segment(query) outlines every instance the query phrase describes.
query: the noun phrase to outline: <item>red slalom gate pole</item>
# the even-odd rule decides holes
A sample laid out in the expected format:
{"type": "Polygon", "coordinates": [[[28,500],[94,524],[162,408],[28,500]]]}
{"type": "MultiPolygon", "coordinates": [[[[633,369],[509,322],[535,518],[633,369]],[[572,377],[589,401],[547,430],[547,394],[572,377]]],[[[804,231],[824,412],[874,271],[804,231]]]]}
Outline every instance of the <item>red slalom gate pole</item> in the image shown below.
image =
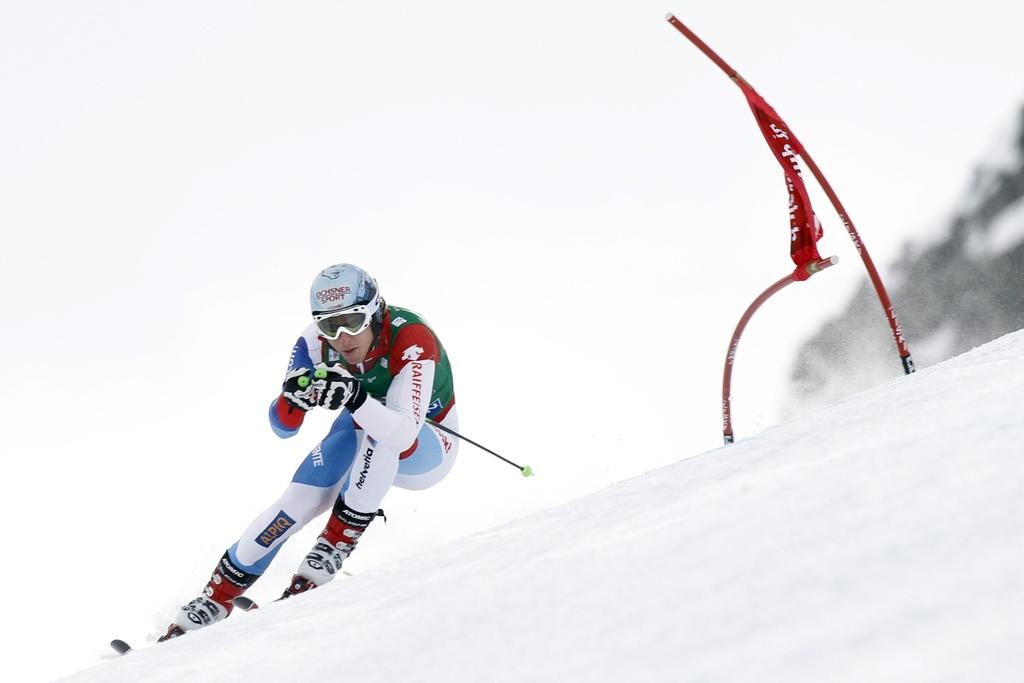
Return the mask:
{"type": "MultiPolygon", "coordinates": [[[[889,296],[866,247],[847,212],[830,184],[805,148],[801,145],[801,156],[832,203],[857,250],[861,257],[889,323],[905,374],[912,374],[915,369],[911,354],[889,296]]],[[[672,14],[668,14],[665,19],[689,40],[710,59],[732,80],[738,85],[742,83],[753,90],[752,86],[692,31],[672,14]]]]}
{"type": "MultiPolygon", "coordinates": [[[[731,412],[731,380],[734,361],[741,336],[751,318],[764,302],[790,284],[797,281],[792,272],[773,284],[754,300],[744,313],[736,327],[729,345],[724,367],[722,393],[723,436],[725,445],[733,444],[734,440],[731,412]]],[[[808,272],[812,275],[838,263],[838,257],[833,256],[808,266],[808,272]]]]}

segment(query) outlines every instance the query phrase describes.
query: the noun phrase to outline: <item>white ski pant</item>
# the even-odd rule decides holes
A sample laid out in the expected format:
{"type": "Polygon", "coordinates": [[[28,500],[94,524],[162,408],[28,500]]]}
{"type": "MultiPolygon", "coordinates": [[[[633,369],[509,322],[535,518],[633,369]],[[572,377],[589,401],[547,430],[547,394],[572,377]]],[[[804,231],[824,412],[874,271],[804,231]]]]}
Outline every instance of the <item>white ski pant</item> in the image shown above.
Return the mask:
{"type": "MultiPolygon", "coordinates": [[[[355,426],[348,411],[344,411],[335,422],[327,436],[309,453],[297,469],[291,482],[280,497],[255,518],[228,552],[231,560],[239,568],[252,574],[262,575],[286,540],[312,520],[333,507],[340,495],[346,505],[359,512],[376,512],[391,486],[412,490],[423,490],[441,481],[452,468],[458,449],[458,440],[427,423],[422,426],[413,449],[403,458],[397,450],[383,446],[355,426]]],[[[440,424],[457,431],[458,421],[454,405],[440,424]]]]}

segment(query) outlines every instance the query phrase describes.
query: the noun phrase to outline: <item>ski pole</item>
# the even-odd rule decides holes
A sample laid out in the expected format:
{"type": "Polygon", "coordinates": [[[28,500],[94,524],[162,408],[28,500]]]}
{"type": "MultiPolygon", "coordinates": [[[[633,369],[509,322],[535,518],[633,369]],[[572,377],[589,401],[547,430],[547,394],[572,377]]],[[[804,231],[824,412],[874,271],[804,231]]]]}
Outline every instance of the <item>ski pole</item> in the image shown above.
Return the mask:
{"type": "Polygon", "coordinates": [[[533,476],[532,466],[527,465],[523,467],[484,446],[432,420],[427,419],[427,422],[441,430],[461,440],[469,443],[499,459],[517,468],[522,474],[525,477],[533,476]]]}

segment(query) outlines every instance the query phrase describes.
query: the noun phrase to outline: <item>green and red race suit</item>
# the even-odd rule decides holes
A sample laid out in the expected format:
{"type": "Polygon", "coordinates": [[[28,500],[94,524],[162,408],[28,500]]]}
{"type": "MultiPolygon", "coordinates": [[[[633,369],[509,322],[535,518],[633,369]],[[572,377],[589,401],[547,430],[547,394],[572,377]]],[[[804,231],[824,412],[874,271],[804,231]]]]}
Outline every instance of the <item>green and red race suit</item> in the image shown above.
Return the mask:
{"type": "MultiPolygon", "coordinates": [[[[373,438],[392,444],[402,452],[413,443],[417,432],[425,417],[440,423],[452,408],[455,400],[452,373],[447,353],[437,336],[421,316],[410,310],[394,306],[387,306],[381,331],[363,362],[355,365],[348,364],[319,333],[315,324],[311,324],[293,346],[288,371],[303,367],[312,368],[319,363],[339,363],[359,380],[370,396],[379,400],[366,403],[356,411],[355,419],[373,438]],[[395,413],[410,419],[397,420],[395,413]]],[[[275,433],[284,438],[294,435],[302,424],[305,412],[291,409],[280,395],[270,408],[270,421],[275,433]]]]}

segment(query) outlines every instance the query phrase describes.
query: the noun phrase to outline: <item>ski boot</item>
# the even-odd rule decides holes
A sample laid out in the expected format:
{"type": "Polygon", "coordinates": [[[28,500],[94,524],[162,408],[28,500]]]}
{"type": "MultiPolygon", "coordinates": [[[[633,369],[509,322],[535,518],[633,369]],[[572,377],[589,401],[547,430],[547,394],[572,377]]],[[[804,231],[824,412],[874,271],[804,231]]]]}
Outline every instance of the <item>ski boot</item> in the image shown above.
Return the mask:
{"type": "Polygon", "coordinates": [[[343,563],[354,549],[362,534],[375,517],[384,516],[383,509],[371,514],[356,511],[346,505],[340,496],[336,502],[330,518],[311,551],[306,555],[288,587],[283,593],[280,599],[284,599],[328,583],[340,572],[343,563]]]}
{"type": "Polygon", "coordinates": [[[233,610],[233,599],[241,595],[258,577],[236,567],[226,551],[217,565],[204,589],[203,594],[183,606],[165,634],[158,639],[159,643],[225,619],[233,610]]]}

